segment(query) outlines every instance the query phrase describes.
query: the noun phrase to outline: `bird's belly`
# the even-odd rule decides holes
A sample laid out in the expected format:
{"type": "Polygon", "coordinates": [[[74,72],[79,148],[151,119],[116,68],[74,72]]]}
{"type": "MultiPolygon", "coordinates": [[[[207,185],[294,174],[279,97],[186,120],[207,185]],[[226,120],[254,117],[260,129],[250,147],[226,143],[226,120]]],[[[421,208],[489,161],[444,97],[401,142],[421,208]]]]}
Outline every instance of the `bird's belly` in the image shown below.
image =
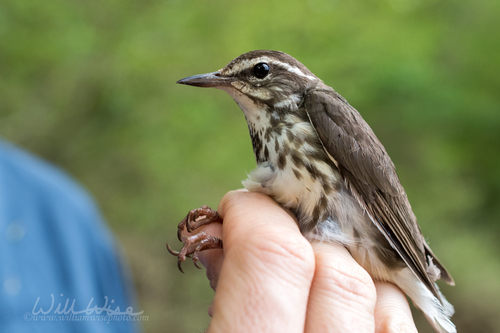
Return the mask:
{"type": "Polygon", "coordinates": [[[331,184],[336,184],[330,193],[326,194],[322,182],[304,171],[299,180],[292,166],[278,171],[268,162],[260,163],[249,175],[248,179],[243,181],[243,185],[250,191],[260,192],[271,196],[281,205],[294,211],[299,222],[299,227],[307,239],[341,243],[347,248],[355,260],[370,273],[373,278],[379,280],[388,280],[390,276],[388,269],[380,259],[382,253],[387,252],[391,254],[393,250],[383,236],[357,202],[344,187],[340,181],[340,176],[336,170],[330,171],[330,178],[331,184]]]}
{"type": "Polygon", "coordinates": [[[367,271],[373,279],[380,281],[392,281],[391,274],[391,270],[405,267],[404,261],[400,260],[397,254],[377,228],[369,219],[361,217],[362,213],[353,212],[352,218],[348,219],[340,219],[333,217],[320,223],[312,230],[305,234],[306,238],[311,241],[315,240],[324,242],[339,243],[345,246],[357,263],[367,271]],[[387,263],[395,263],[389,267],[387,263]],[[392,257],[388,261],[387,256],[392,257]]]}
{"type": "Polygon", "coordinates": [[[325,162],[314,162],[314,169],[317,174],[312,175],[304,168],[298,167],[291,162],[286,164],[285,168],[279,169],[269,162],[259,163],[256,169],[251,172],[247,180],[243,181],[243,185],[250,191],[254,191],[264,193],[270,196],[283,206],[295,212],[302,230],[312,229],[319,221],[325,220],[328,216],[328,211],[330,211],[338,200],[338,189],[340,186],[340,175],[337,170],[333,168],[325,162]]]}

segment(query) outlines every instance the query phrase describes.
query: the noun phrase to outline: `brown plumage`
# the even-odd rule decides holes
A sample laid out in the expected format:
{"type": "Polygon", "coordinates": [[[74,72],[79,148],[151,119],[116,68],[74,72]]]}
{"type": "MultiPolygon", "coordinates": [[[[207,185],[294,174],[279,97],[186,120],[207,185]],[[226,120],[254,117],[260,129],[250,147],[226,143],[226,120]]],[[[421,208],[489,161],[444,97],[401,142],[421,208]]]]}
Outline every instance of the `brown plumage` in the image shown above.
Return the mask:
{"type": "Polygon", "coordinates": [[[449,318],[454,311],[434,282],[440,278],[450,284],[454,283],[449,273],[433,254],[423,237],[404,190],[396,173],[394,165],[384,148],[362,116],[341,96],[312,73],[300,62],[283,52],[260,50],[246,53],[236,58],[219,71],[185,78],[177,82],[202,87],[214,87],[226,91],[238,104],[245,115],[252,140],[257,166],[243,183],[248,190],[265,193],[296,214],[302,234],[309,239],[342,243],[350,252],[354,259],[370,273],[373,278],[397,284],[424,313],[437,332],[450,333],[457,331],[449,318]]]}
{"type": "Polygon", "coordinates": [[[385,149],[371,129],[358,112],[343,98],[331,88],[322,83],[318,88],[308,91],[305,97],[305,109],[325,149],[338,163],[338,167],[346,185],[382,232],[386,234],[389,242],[409,267],[432,292],[437,298],[441,299],[432,279],[428,275],[427,270],[428,266],[427,255],[431,255],[441,272],[441,278],[450,284],[455,284],[449,273],[433,254],[425,242],[412,210],[406,194],[399,180],[393,163],[385,149]]]}

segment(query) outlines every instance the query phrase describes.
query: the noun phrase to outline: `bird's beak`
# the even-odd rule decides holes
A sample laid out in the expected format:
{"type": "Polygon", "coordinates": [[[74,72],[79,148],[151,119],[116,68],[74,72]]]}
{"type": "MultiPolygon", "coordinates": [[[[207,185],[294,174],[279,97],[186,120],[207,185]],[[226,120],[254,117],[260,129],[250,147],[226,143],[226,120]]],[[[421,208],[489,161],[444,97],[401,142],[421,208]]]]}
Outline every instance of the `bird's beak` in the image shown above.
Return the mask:
{"type": "Polygon", "coordinates": [[[232,77],[225,77],[221,76],[220,71],[210,73],[191,76],[182,79],[176,82],[180,84],[190,85],[198,87],[216,87],[229,86],[235,79],[232,77]]]}

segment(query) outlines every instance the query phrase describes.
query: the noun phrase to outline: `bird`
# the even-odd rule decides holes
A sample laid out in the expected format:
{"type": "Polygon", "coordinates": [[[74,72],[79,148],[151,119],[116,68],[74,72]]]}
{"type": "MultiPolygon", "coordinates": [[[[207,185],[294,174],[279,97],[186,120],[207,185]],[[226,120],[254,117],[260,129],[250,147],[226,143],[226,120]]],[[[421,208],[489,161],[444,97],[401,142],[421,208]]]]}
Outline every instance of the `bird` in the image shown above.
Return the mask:
{"type": "MultiPolygon", "coordinates": [[[[439,290],[436,282],[439,278],[454,286],[454,280],[426,243],[392,161],[384,147],[360,113],[332,88],[327,85],[300,62],[284,52],[269,50],[257,50],[242,54],[217,71],[183,78],[176,83],[198,87],[211,87],[223,90],[231,96],[243,112],[247,122],[257,166],[242,183],[247,190],[267,194],[282,206],[295,214],[301,231],[307,239],[339,243],[346,247],[354,259],[376,280],[395,283],[423,313],[436,332],[443,333],[457,332],[450,318],[455,310],[439,290]]],[[[167,246],[170,252],[179,257],[179,267],[186,257],[192,257],[196,264],[200,250],[223,247],[222,240],[203,233],[189,237],[180,235],[185,228],[190,232],[204,224],[222,220],[214,210],[204,206],[190,212],[178,227],[178,236],[185,244],[179,253],[167,246]]]]}

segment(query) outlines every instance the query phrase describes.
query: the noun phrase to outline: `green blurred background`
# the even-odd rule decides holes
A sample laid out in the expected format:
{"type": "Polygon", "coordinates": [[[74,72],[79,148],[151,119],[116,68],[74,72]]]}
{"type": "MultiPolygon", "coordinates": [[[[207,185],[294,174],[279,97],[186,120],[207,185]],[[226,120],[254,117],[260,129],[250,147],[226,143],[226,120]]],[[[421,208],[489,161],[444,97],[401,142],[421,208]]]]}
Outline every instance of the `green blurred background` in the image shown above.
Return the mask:
{"type": "MultiPolygon", "coordinates": [[[[150,320],[143,325],[146,332],[202,332],[210,321],[206,311],[213,295],[203,273],[186,263],[184,276],[177,271],[175,259],[165,251],[165,242],[180,246],[175,237],[176,225],[190,209],[206,204],[215,207],[225,192],[238,187],[255,163],[243,114],[229,96],[220,91],[175,85],[176,80],[186,76],[217,70],[239,54],[255,49],[279,49],[296,57],[355,106],[370,124],[393,159],[428,242],[456,279],[456,287],[441,286],[456,309],[454,320],[461,332],[500,332],[500,204],[500,154],[500,0],[407,0],[347,1],[335,0],[283,1],[79,0],[3,0],[0,4],[0,135],[67,170],[91,191],[119,239],[132,268],[139,298],[139,307],[150,320]]],[[[414,313],[421,332],[430,332],[430,327],[419,313],[414,313]]]]}

